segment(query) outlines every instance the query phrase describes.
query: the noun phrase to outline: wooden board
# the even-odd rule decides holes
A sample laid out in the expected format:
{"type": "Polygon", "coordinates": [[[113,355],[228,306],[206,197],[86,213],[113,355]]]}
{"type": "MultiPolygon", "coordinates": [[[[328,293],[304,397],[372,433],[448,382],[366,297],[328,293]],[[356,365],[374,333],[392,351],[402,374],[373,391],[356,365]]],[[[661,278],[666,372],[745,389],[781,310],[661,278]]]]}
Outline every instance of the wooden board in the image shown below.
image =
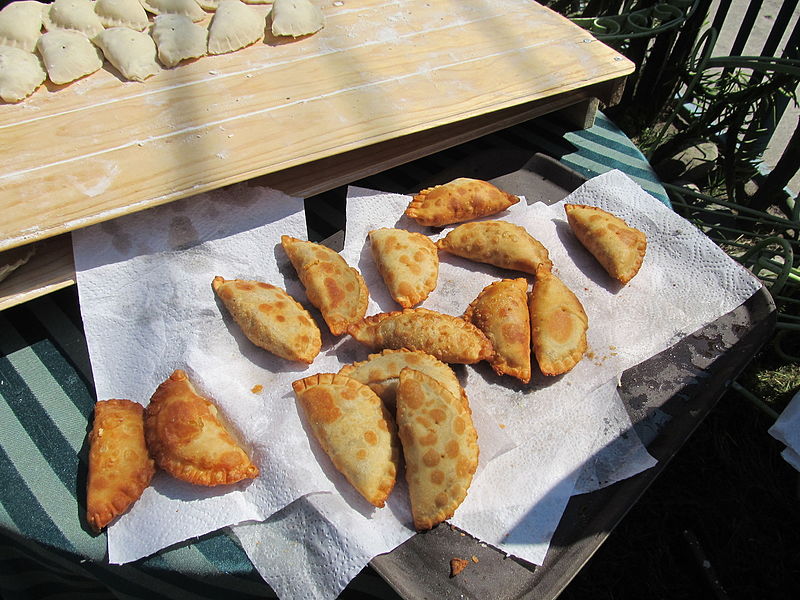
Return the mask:
{"type": "Polygon", "coordinates": [[[206,57],[160,73],[143,83],[123,82],[110,66],[68,86],[43,87],[21,104],[0,106],[0,251],[234,182],[283,170],[506,109],[549,102],[556,108],[583,98],[581,90],[597,91],[603,82],[620,81],[634,65],[562,17],[528,0],[394,0],[326,1],[321,4],[327,20],[325,28],[311,37],[290,41],[272,38],[232,54],[206,57]]]}

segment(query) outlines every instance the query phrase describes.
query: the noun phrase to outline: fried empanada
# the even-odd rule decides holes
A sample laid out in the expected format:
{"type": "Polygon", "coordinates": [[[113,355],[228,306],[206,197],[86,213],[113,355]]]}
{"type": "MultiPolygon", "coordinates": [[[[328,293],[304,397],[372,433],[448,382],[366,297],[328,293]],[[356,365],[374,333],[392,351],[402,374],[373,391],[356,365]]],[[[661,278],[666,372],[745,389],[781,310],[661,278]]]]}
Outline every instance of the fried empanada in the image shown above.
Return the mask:
{"type": "Polygon", "coordinates": [[[369,296],[366,285],[361,275],[356,269],[349,266],[337,252],[320,244],[300,240],[283,234],[281,241],[283,247],[305,288],[308,300],[319,309],[332,334],[340,335],[346,332],[349,325],[357,322],[365,316],[369,296]]]}
{"type": "Polygon", "coordinates": [[[587,348],[587,340],[588,318],[581,303],[573,292],[559,279],[548,270],[541,268],[536,275],[536,280],[529,301],[533,348],[541,372],[546,375],[558,375],[568,372],[580,361],[587,348]]]}
{"type": "Polygon", "coordinates": [[[489,182],[468,178],[458,178],[448,183],[423,190],[414,196],[404,214],[425,226],[443,226],[494,214],[508,208],[520,201],[519,197],[503,191],[489,182]]]}
{"type": "Polygon", "coordinates": [[[314,435],[335,466],[365,499],[376,507],[383,507],[395,484],[399,460],[399,445],[397,440],[395,422],[377,395],[368,387],[351,378],[339,374],[321,373],[293,382],[292,387],[314,435]]]}
{"type": "Polygon", "coordinates": [[[451,394],[436,380],[422,372],[407,368],[401,370],[397,392],[397,424],[405,461],[406,480],[408,484],[414,525],[419,530],[426,530],[451,517],[465,498],[478,464],[479,450],[476,431],[467,405],[451,394]]]}
{"type": "Polygon", "coordinates": [[[219,417],[217,409],[211,401],[196,392],[186,373],[180,369],[173,372],[169,378],[159,385],[145,410],[144,426],[147,445],[157,465],[178,479],[195,484],[211,486],[233,483],[258,476],[259,471],[219,417]]]}
{"type": "Polygon", "coordinates": [[[526,383],[530,382],[531,372],[531,335],[527,292],[528,284],[525,278],[509,279],[494,282],[484,288],[468,308],[464,315],[464,319],[474,324],[486,335],[492,344],[495,354],[487,360],[498,375],[508,374],[526,383]]]}
{"type": "Polygon", "coordinates": [[[348,332],[358,341],[376,350],[387,348],[394,349],[404,348],[426,352],[446,363],[472,364],[491,357],[493,350],[491,343],[477,327],[460,318],[421,308],[375,314],[349,327],[348,332]]]}
{"type": "Polygon", "coordinates": [[[370,387],[387,405],[392,411],[395,406],[396,391],[400,373],[406,367],[423,372],[437,380],[453,395],[458,398],[465,398],[464,392],[457,377],[450,367],[431,355],[424,352],[404,349],[386,349],[378,354],[371,354],[366,361],[359,362],[341,367],[339,374],[350,377],[370,387]]]}
{"type": "Polygon", "coordinates": [[[578,239],[600,263],[610,276],[624,284],[628,283],[638,272],[645,256],[647,243],[645,233],[628,225],[625,221],[597,207],[583,205],[565,204],[565,210],[570,227],[578,239]]]}
{"type": "Polygon", "coordinates": [[[155,465],[146,448],[143,420],[143,407],[137,403],[121,398],[96,402],[93,425],[89,438],[88,474],[87,485],[87,520],[94,530],[99,531],[124,512],[137,500],[148,486],[155,472],[155,465]]]}
{"type": "Polygon", "coordinates": [[[543,264],[549,270],[552,266],[547,249],[537,240],[530,235],[524,227],[504,221],[479,221],[458,226],[437,242],[438,249],[468,259],[512,270],[535,274],[538,267],[543,264]]]}
{"type": "Polygon", "coordinates": [[[372,254],[381,275],[393,299],[404,308],[409,308],[425,300],[437,284],[439,264],[438,253],[435,245],[428,237],[421,234],[400,229],[382,228],[369,232],[372,254]]]}
{"type": "Polygon", "coordinates": [[[321,333],[310,314],[293,298],[282,289],[273,285],[257,281],[229,280],[216,276],[212,283],[212,287],[249,340],[258,346],[284,359],[311,364],[321,350],[321,333]]]}

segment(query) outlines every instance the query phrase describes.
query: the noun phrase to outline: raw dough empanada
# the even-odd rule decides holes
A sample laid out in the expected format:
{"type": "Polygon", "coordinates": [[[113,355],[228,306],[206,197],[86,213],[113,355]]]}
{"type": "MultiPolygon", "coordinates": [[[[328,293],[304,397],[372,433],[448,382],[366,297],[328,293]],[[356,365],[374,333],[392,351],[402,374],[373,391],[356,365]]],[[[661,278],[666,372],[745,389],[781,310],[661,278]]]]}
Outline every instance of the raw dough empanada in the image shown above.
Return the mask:
{"type": "Polygon", "coordinates": [[[106,58],[121,74],[126,79],[140,82],[156,74],[161,70],[156,61],[156,45],[151,36],[146,33],[123,27],[115,27],[105,30],[94,39],[96,45],[101,48],[106,58]]]}
{"type": "Polygon", "coordinates": [[[187,16],[196,22],[201,21],[206,18],[207,14],[199,5],[195,0],[140,0],[141,3],[145,10],[155,15],[168,14],[177,14],[187,16]]]}
{"type": "Polygon", "coordinates": [[[373,315],[351,326],[348,331],[356,340],[376,350],[386,348],[395,349],[404,348],[426,352],[446,363],[472,364],[491,357],[493,353],[491,343],[481,331],[473,325],[460,318],[421,308],[417,308],[373,315]]]}
{"type": "Polygon", "coordinates": [[[188,17],[184,15],[166,14],[155,17],[152,32],[158,51],[158,57],[162,64],[168,67],[172,67],[186,59],[204,56],[207,52],[208,29],[195,23],[188,17]]]}
{"type": "Polygon", "coordinates": [[[393,419],[379,398],[369,387],[343,375],[322,373],[296,381],[291,385],[313,434],[335,466],[365,499],[376,507],[383,507],[395,484],[399,458],[399,447],[396,436],[396,427],[393,419]]]}
{"type": "Polygon", "coordinates": [[[216,11],[219,5],[220,0],[195,0],[200,6],[202,8],[207,11],[212,12],[216,11]]]}
{"type": "Polygon", "coordinates": [[[131,504],[137,500],[148,486],[155,472],[155,466],[145,443],[142,406],[129,400],[114,399],[96,402],[93,424],[89,437],[87,492],[87,520],[95,531],[100,531],[115,518],[126,511],[131,504]]]}
{"type": "Polygon", "coordinates": [[[309,0],[275,0],[271,12],[272,23],[271,28],[272,34],[276,36],[288,36],[297,37],[314,33],[323,28],[325,21],[321,10],[309,0]]]}
{"type": "Polygon", "coordinates": [[[495,354],[487,360],[498,375],[508,374],[526,383],[530,382],[531,372],[531,333],[527,292],[528,282],[524,277],[512,280],[508,279],[494,282],[485,287],[465,312],[464,319],[474,324],[486,335],[492,344],[495,354]]]}
{"type": "Polygon", "coordinates": [[[56,84],[65,84],[92,73],[100,69],[103,64],[103,53],[89,39],[86,35],[78,31],[57,29],[46,33],[41,36],[37,44],[37,49],[42,58],[50,80],[56,84]]]}
{"type": "Polygon", "coordinates": [[[253,7],[246,5],[239,0],[222,0],[217,8],[209,28],[208,49],[209,54],[221,54],[235,51],[250,45],[263,38],[265,31],[265,24],[266,16],[253,7]]]}
{"type": "Polygon", "coordinates": [[[439,264],[438,254],[435,244],[427,237],[421,234],[393,228],[382,228],[369,232],[372,254],[381,275],[393,299],[405,308],[409,308],[425,300],[437,284],[439,264]]]}
{"type": "Polygon", "coordinates": [[[437,242],[437,248],[458,256],[507,269],[534,274],[539,266],[543,265],[549,270],[552,266],[547,249],[537,240],[530,235],[524,227],[504,221],[480,221],[463,224],[458,226],[437,242]]]}
{"type": "Polygon", "coordinates": [[[140,31],[144,31],[149,25],[149,20],[147,14],[139,0],[96,0],[94,7],[95,11],[104,27],[126,27],[140,31]]]}
{"type": "Polygon", "coordinates": [[[21,0],[9,4],[0,11],[0,46],[9,46],[19,48],[29,52],[34,52],[43,24],[43,12],[49,5],[31,0],[21,0]]]}
{"type": "Polygon", "coordinates": [[[91,39],[102,32],[104,28],[99,16],[95,13],[93,1],[87,0],[56,0],[50,5],[49,10],[45,9],[42,14],[44,26],[49,31],[62,29],[79,31],[91,39]]]}
{"type": "Polygon", "coordinates": [[[18,102],[33,93],[44,81],[47,75],[38,56],[19,48],[7,46],[0,46],[0,98],[6,102],[18,102]]]}
{"type": "Polygon", "coordinates": [[[184,371],[179,369],[158,386],[145,410],[144,428],[147,445],[157,465],[178,479],[195,484],[210,486],[229,484],[258,476],[259,470],[232,436],[219,417],[217,409],[212,402],[197,393],[184,371]]]}
{"type": "Polygon", "coordinates": [[[341,367],[339,374],[352,378],[370,387],[387,405],[392,411],[395,406],[396,391],[400,373],[405,368],[409,368],[423,372],[437,380],[453,395],[458,398],[466,398],[465,394],[456,375],[450,367],[431,355],[424,352],[404,349],[386,349],[378,354],[371,354],[366,361],[359,362],[341,367]]]}
{"type": "Polygon", "coordinates": [[[321,346],[321,336],[320,331],[310,314],[293,298],[282,289],[273,285],[257,281],[226,280],[218,276],[213,279],[212,287],[222,301],[246,336],[256,345],[284,359],[310,364],[319,353],[321,346]]]}
{"type": "Polygon", "coordinates": [[[565,204],[565,209],[570,227],[580,241],[600,263],[610,276],[624,284],[628,283],[638,272],[645,256],[647,243],[645,233],[630,226],[623,220],[597,207],[582,205],[565,204]]]}
{"type": "Polygon", "coordinates": [[[503,191],[487,181],[467,178],[458,178],[448,183],[422,190],[414,197],[404,213],[419,224],[427,226],[443,226],[494,214],[508,208],[520,201],[519,197],[503,191]]]}
{"type": "Polygon", "coordinates": [[[368,303],[368,290],[362,277],[356,269],[349,266],[338,253],[322,245],[283,235],[281,239],[282,246],[288,256],[305,288],[309,302],[319,309],[332,334],[339,335],[345,333],[350,325],[357,322],[364,317],[368,303]]]}
{"type": "Polygon", "coordinates": [[[533,348],[541,372],[546,375],[558,375],[568,372],[580,361],[587,348],[587,340],[588,318],[581,303],[573,292],[559,279],[548,270],[543,268],[536,273],[536,280],[529,301],[533,348]]]}
{"type": "Polygon", "coordinates": [[[436,380],[424,373],[407,368],[401,371],[397,393],[397,424],[405,461],[405,469],[415,527],[419,530],[426,530],[451,517],[466,497],[478,464],[479,452],[476,432],[468,406],[450,393],[436,380]]]}

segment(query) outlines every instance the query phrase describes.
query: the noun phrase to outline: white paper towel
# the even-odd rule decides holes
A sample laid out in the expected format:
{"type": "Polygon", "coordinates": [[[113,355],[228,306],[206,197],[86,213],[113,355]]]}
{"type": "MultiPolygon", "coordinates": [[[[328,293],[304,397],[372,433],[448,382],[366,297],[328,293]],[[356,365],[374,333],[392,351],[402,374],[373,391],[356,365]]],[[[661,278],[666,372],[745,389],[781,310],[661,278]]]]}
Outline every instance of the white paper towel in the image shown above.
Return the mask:
{"type": "Polygon", "coordinates": [[[797,470],[800,471],[800,392],[798,392],[784,409],[779,417],[767,432],[773,437],[787,446],[781,454],[787,462],[797,470]]]}

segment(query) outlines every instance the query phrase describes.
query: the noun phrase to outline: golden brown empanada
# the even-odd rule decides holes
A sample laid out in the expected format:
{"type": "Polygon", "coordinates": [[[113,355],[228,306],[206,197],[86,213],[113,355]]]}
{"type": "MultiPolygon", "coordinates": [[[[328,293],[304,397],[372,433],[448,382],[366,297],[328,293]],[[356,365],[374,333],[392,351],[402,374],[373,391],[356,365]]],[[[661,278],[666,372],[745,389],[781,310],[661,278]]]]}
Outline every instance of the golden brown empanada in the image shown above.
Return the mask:
{"type": "Polygon", "coordinates": [[[425,300],[437,284],[439,263],[438,254],[435,244],[427,237],[421,234],[400,229],[382,228],[369,232],[372,253],[379,271],[393,299],[405,308],[409,308],[425,300]]]}
{"type": "Polygon", "coordinates": [[[583,205],[565,204],[565,210],[570,227],[580,241],[599,262],[610,276],[624,284],[628,283],[638,272],[645,256],[647,243],[645,234],[639,230],[630,226],[623,220],[597,207],[583,205]]]}
{"type": "Polygon", "coordinates": [[[580,361],[587,347],[588,318],[581,303],[572,291],[559,279],[548,270],[541,268],[536,275],[536,280],[529,301],[533,348],[541,372],[546,375],[558,375],[568,372],[580,361]]]}
{"type": "Polygon", "coordinates": [[[424,352],[404,349],[386,349],[378,354],[371,354],[366,361],[359,362],[341,367],[339,374],[347,376],[368,386],[393,410],[395,406],[396,391],[400,372],[406,367],[423,372],[437,380],[453,395],[458,398],[465,398],[464,392],[457,377],[450,367],[431,355],[424,352]]]}
{"type": "Polygon", "coordinates": [[[419,530],[426,530],[451,517],[465,498],[478,464],[479,450],[476,431],[467,405],[451,394],[436,380],[422,372],[406,368],[401,371],[397,393],[397,424],[405,460],[406,479],[408,484],[414,525],[419,530]]]}
{"type": "Polygon", "coordinates": [[[260,281],[227,280],[217,275],[212,282],[213,288],[246,336],[256,345],[284,359],[311,364],[321,350],[321,333],[310,314],[293,298],[281,288],[260,281]]]}
{"type": "Polygon", "coordinates": [[[217,409],[212,402],[197,393],[183,370],[175,370],[169,378],[159,385],[145,410],[144,425],[147,445],[157,465],[178,479],[195,484],[210,486],[233,483],[258,476],[259,470],[229,432],[219,417],[217,409]]]}
{"type": "Polygon", "coordinates": [[[530,382],[531,372],[531,337],[527,290],[528,284],[525,278],[509,279],[494,282],[484,288],[468,308],[464,315],[464,319],[476,325],[488,338],[494,348],[495,354],[487,360],[498,375],[508,374],[526,383],[530,382]]]}
{"type": "Polygon", "coordinates": [[[543,265],[548,269],[553,268],[547,249],[537,240],[530,235],[524,227],[504,221],[479,221],[458,226],[437,242],[437,248],[458,256],[507,269],[534,274],[539,266],[543,265]]]}
{"type": "Polygon", "coordinates": [[[356,340],[376,350],[386,348],[395,349],[404,348],[426,352],[444,362],[470,364],[489,358],[494,353],[490,342],[480,330],[470,323],[460,318],[421,308],[374,314],[351,326],[348,331],[356,340]]]}
{"type": "Polygon", "coordinates": [[[143,407],[137,403],[122,398],[96,402],[93,425],[89,438],[89,460],[87,486],[87,521],[98,532],[115,518],[126,511],[130,505],[138,499],[149,484],[155,472],[155,466],[146,446],[143,425],[143,407]]]}
{"type": "Polygon", "coordinates": [[[423,190],[414,196],[404,214],[425,226],[441,226],[465,221],[494,214],[508,208],[520,201],[519,197],[503,191],[489,182],[468,178],[458,178],[448,183],[423,190]]]}
{"type": "Polygon", "coordinates": [[[354,268],[350,267],[338,253],[320,244],[300,240],[283,234],[281,238],[282,245],[305,288],[309,301],[319,309],[332,334],[340,335],[346,332],[349,325],[357,322],[364,317],[368,303],[368,290],[360,273],[354,268]]]}
{"type": "Polygon", "coordinates": [[[335,466],[365,499],[376,507],[383,507],[395,484],[399,458],[399,448],[394,420],[376,394],[368,387],[351,378],[339,374],[321,373],[293,382],[292,387],[314,435],[335,466]]]}

